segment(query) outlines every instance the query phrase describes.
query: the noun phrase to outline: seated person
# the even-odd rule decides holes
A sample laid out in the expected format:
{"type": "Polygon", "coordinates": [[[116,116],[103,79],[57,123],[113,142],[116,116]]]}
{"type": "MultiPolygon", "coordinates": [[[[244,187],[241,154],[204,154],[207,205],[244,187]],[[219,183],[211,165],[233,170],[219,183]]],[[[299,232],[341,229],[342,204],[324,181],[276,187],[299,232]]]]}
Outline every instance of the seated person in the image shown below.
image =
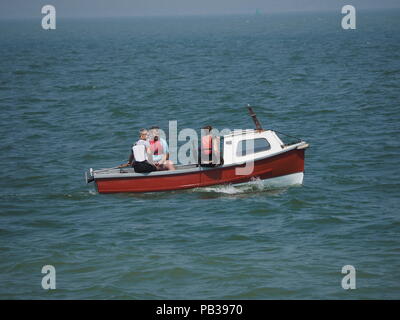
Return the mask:
{"type": "Polygon", "coordinates": [[[150,144],[147,140],[148,135],[148,131],[145,129],[141,129],[139,135],[140,137],[138,141],[133,145],[131,155],[129,159],[127,164],[120,167],[131,165],[134,168],[135,172],[141,173],[145,173],[159,170],[156,166],[149,162],[149,156],[151,155],[150,144]]]}
{"type": "Polygon", "coordinates": [[[153,126],[150,130],[150,148],[152,155],[153,161],[158,170],[175,170],[174,163],[170,160],[168,160],[169,154],[169,150],[168,145],[165,139],[161,138],[159,134],[159,127],[153,126]]]}
{"type": "Polygon", "coordinates": [[[201,139],[201,145],[199,149],[199,162],[200,166],[207,167],[214,167],[218,165],[222,165],[223,163],[222,155],[220,154],[219,145],[220,141],[219,137],[214,136],[211,134],[212,128],[211,126],[205,126],[203,128],[205,135],[201,139]]]}

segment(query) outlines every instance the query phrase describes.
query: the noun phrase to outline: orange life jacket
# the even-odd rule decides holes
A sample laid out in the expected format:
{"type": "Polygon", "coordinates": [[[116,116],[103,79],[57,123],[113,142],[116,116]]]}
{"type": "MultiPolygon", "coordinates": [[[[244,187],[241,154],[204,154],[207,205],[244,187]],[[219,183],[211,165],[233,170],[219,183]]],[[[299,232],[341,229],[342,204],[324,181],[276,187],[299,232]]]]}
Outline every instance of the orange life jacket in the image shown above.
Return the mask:
{"type": "Polygon", "coordinates": [[[208,155],[212,153],[212,138],[209,134],[208,136],[203,136],[202,139],[202,148],[201,146],[202,152],[206,155],[208,155]]]}
{"type": "Polygon", "coordinates": [[[162,144],[159,139],[158,141],[151,140],[150,142],[150,150],[152,151],[153,155],[162,155],[164,152],[162,144]]]}

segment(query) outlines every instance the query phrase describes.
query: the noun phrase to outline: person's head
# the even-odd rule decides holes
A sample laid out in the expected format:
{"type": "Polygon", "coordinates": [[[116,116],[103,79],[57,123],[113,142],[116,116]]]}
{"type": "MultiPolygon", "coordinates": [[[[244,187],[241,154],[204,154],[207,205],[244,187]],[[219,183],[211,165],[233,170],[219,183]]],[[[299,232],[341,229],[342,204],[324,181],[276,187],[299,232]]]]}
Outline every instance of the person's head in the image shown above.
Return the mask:
{"type": "Polygon", "coordinates": [[[140,129],[139,134],[140,139],[143,140],[147,140],[148,136],[148,130],[143,128],[144,129],[140,129]]]}
{"type": "Polygon", "coordinates": [[[159,128],[158,126],[154,126],[150,128],[150,134],[151,138],[155,141],[159,140],[159,128]]]}
{"type": "Polygon", "coordinates": [[[210,133],[212,130],[213,129],[212,126],[208,125],[206,126],[205,126],[202,128],[206,134],[210,134],[210,133]]]}

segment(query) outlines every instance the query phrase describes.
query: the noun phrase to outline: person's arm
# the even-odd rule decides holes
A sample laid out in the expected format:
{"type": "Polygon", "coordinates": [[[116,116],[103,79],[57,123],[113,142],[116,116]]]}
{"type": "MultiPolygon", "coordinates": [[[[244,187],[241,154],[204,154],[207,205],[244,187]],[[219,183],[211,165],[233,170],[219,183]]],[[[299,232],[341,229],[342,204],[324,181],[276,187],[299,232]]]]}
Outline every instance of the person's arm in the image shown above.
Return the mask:
{"type": "Polygon", "coordinates": [[[127,163],[123,164],[119,166],[118,167],[118,168],[122,168],[126,167],[131,166],[134,160],[134,157],[132,148],[131,147],[131,152],[127,163]]]}
{"type": "Polygon", "coordinates": [[[152,155],[152,152],[150,146],[151,145],[147,142],[145,145],[145,150],[147,154],[148,159],[148,163],[149,161],[151,164],[155,164],[154,163],[152,155]]]}
{"type": "Polygon", "coordinates": [[[167,159],[168,161],[169,153],[169,148],[167,143],[163,138],[161,141],[163,149],[163,153],[162,158],[159,163],[162,164],[166,162],[167,159]]]}
{"type": "Polygon", "coordinates": [[[165,163],[165,162],[167,159],[167,155],[165,152],[162,156],[162,159],[157,163],[161,164],[165,163]]]}
{"type": "Polygon", "coordinates": [[[220,152],[219,148],[220,142],[219,144],[220,138],[218,137],[213,137],[212,141],[213,159],[213,163],[219,164],[220,162],[220,152]]]}
{"type": "Polygon", "coordinates": [[[133,150],[131,148],[131,152],[128,160],[128,164],[132,164],[134,160],[133,150]]]}
{"type": "Polygon", "coordinates": [[[146,152],[148,156],[152,156],[152,153],[150,147],[147,147],[146,145],[146,152]]]}
{"type": "Polygon", "coordinates": [[[213,150],[218,156],[219,152],[219,141],[220,141],[219,137],[213,137],[212,141],[213,143],[213,150]]]}

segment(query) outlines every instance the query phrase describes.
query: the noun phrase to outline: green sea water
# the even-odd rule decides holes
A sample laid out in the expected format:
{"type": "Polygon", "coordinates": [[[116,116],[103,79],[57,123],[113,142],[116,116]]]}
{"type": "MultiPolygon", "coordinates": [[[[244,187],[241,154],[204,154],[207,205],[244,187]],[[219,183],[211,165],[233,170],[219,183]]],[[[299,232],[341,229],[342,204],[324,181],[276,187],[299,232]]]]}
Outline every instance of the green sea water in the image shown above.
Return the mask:
{"type": "Polygon", "coordinates": [[[38,20],[0,22],[0,299],[400,299],[399,149],[400,145],[400,11],[358,11],[356,30],[342,30],[340,13],[269,14],[201,17],[166,17],[57,20],[57,30],[43,31],[38,20]],[[167,131],[169,120],[177,120],[179,129],[188,127],[197,129],[206,124],[219,128],[252,128],[252,123],[243,106],[252,104],[263,126],[304,138],[311,146],[306,152],[304,185],[278,190],[266,190],[256,184],[244,187],[228,186],[165,193],[100,195],[82,179],[85,169],[112,167],[124,162],[140,128],[156,125],[167,131]],[[43,265],[53,265],[56,270],[56,290],[44,290],[41,285],[43,265]],[[343,265],[353,265],[356,271],[356,290],[344,290],[341,285],[343,265]]]}

